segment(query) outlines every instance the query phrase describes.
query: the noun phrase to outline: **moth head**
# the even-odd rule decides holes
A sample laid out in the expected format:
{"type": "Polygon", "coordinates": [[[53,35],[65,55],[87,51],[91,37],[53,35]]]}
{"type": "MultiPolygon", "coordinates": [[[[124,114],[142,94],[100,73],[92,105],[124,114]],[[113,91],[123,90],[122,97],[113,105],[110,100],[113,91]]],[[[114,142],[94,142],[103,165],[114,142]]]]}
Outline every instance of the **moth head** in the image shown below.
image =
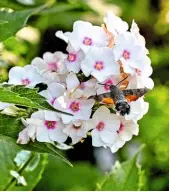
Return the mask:
{"type": "Polygon", "coordinates": [[[115,104],[115,108],[120,114],[121,115],[123,116],[127,114],[127,116],[130,112],[130,105],[125,101],[120,101],[122,102],[118,102],[115,104]]]}

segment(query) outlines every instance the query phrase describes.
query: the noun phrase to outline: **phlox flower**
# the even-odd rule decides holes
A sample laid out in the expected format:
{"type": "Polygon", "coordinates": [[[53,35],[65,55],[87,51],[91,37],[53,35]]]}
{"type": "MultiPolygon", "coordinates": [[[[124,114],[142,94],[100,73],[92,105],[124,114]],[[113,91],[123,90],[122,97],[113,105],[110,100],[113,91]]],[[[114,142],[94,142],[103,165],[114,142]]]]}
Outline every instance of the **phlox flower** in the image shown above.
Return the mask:
{"type": "Polygon", "coordinates": [[[67,124],[74,120],[88,120],[90,118],[92,110],[92,108],[95,102],[93,99],[77,99],[73,97],[70,97],[68,92],[66,92],[64,96],[62,96],[55,100],[54,105],[55,108],[63,111],[66,112],[73,114],[73,116],[70,116],[62,114],[60,115],[64,124],[67,124]]]}
{"type": "Polygon", "coordinates": [[[129,115],[125,115],[125,119],[128,120],[136,120],[136,121],[140,120],[143,116],[144,115],[148,112],[149,107],[149,103],[148,102],[144,102],[144,99],[142,98],[137,99],[136,101],[132,101],[129,103],[130,107],[131,111],[130,109],[130,113],[129,115]]]}
{"type": "Polygon", "coordinates": [[[61,31],[57,31],[55,35],[57,35],[55,36],[63,40],[67,43],[68,43],[69,39],[68,39],[70,34],[72,33],[70,32],[64,32],[64,33],[61,31]]]}
{"type": "Polygon", "coordinates": [[[54,53],[47,52],[43,54],[43,58],[37,57],[32,60],[31,65],[35,66],[36,68],[37,66],[38,72],[41,74],[45,74],[46,72],[49,76],[51,74],[49,73],[55,72],[59,74],[65,73],[66,72],[64,68],[65,68],[64,63],[64,59],[67,58],[67,55],[59,51],[54,53]]]}
{"type": "MultiPolygon", "coordinates": [[[[119,129],[117,131],[117,137],[115,142],[110,148],[112,152],[113,153],[114,153],[126,143],[124,142],[131,140],[133,135],[138,135],[139,129],[139,127],[136,121],[130,120],[126,120],[124,117],[120,116],[116,115],[118,116],[116,116],[118,121],[119,121],[119,129]]],[[[112,125],[114,126],[114,121],[112,125]]]]}
{"type": "Polygon", "coordinates": [[[68,55],[66,59],[65,58],[65,63],[66,67],[68,70],[69,71],[77,73],[80,71],[80,64],[83,59],[84,59],[85,55],[82,50],[76,51],[74,50],[70,44],[69,44],[67,48],[68,55]]]}
{"type": "Polygon", "coordinates": [[[18,136],[17,143],[20,144],[26,144],[30,142],[28,141],[32,140],[34,143],[36,136],[36,127],[32,125],[29,125],[25,119],[21,118],[21,120],[23,124],[25,127],[19,134],[18,136]]]}
{"type": "Polygon", "coordinates": [[[144,37],[140,34],[138,25],[136,24],[134,20],[133,19],[130,31],[135,37],[140,45],[142,46],[146,54],[147,54],[149,53],[148,48],[147,50],[145,46],[146,44],[144,37]]]}
{"type": "Polygon", "coordinates": [[[105,80],[111,75],[116,75],[120,74],[120,68],[118,64],[116,63],[114,55],[111,49],[106,47],[105,48],[101,48],[94,47],[90,48],[88,53],[85,58],[81,63],[81,68],[83,72],[87,78],[90,74],[93,76],[100,82],[104,81],[105,80]]]}
{"type": "Polygon", "coordinates": [[[107,44],[107,36],[105,32],[101,27],[97,26],[93,26],[91,23],[83,21],[76,21],[73,26],[73,32],[69,33],[66,34],[61,32],[57,33],[57,36],[70,43],[72,47],[75,51],[79,51],[81,49],[85,54],[89,49],[89,48],[94,46],[99,47],[105,47],[107,44]]]}
{"type": "Polygon", "coordinates": [[[91,133],[92,137],[92,145],[96,147],[99,147],[104,146],[104,147],[108,146],[112,146],[115,141],[116,141],[117,137],[117,130],[118,130],[120,125],[120,121],[115,114],[111,114],[108,108],[104,106],[102,106],[98,108],[93,115],[92,120],[95,122],[92,124],[88,126],[93,126],[88,128],[91,129],[93,129],[91,133]]]}
{"type": "Polygon", "coordinates": [[[110,92],[110,85],[115,85],[121,81],[121,79],[120,75],[113,75],[111,76],[100,84],[104,84],[102,85],[101,85],[97,83],[96,85],[97,95],[99,95],[105,93],[110,92]]]}
{"type": "Polygon", "coordinates": [[[95,89],[97,82],[98,81],[94,78],[90,79],[88,81],[82,82],[80,83],[77,89],[73,92],[73,96],[76,98],[90,98],[88,97],[96,95],[96,87],[95,89]]]}
{"type": "Polygon", "coordinates": [[[55,141],[60,143],[65,142],[68,136],[63,132],[64,126],[57,113],[55,112],[47,111],[39,110],[41,111],[34,112],[31,116],[31,118],[26,119],[27,126],[25,131],[24,129],[21,135],[21,133],[20,133],[18,141],[23,143],[25,141],[26,143],[27,138],[26,133],[28,133],[29,138],[30,136],[31,135],[27,132],[29,131],[39,142],[47,142],[51,143],[51,142],[55,141]],[[23,135],[23,139],[22,137],[23,135]]]}
{"type": "Polygon", "coordinates": [[[74,73],[70,73],[69,75],[68,73],[66,80],[67,90],[72,91],[71,93],[72,97],[77,98],[87,98],[93,95],[96,95],[96,91],[95,88],[97,81],[95,78],[89,79],[89,80],[85,82],[81,82],[80,84],[80,82],[76,75],[74,73]]]}
{"type": "Polygon", "coordinates": [[[26,85],[24,86],[32,88],[34,87],[38,84],[42,82],[42,78],[38,73],[37,69],[33,66],[29,65],[25,65],[27,66],[21,67],[17,66],[10,69],[9,74],[9,79],[8,83],[10,84],[21,85],[26,85]]]}
{"type": "Polygon", "coordinates": [[[111,32],[115,37],[118,33],[119,34],[126,32],[128,30],[128,26],[127,22],[124,21],[120,18],[115,15],[111,12],[107,12],[106,16],[104,18],[104,22],[108,31],[111,32]]]}
{"type": "Polygon", "coordinates": [[[116,36],[115,45],[113,48],[113,51],[115,55],[116,61],[120,60],[121,62],[125,73],[128,73],[132,75],[136,73],[146,73],[150,74],[152,73],[152,69],[150,65],[151,61],[150,60],[148,56],[147,58],[145,51],[141,45],[138,42],[132,33],[128,32],[116,36]]]}
{"type": "Polygon", "coordinates": [[[145,87],[149,89],[153,89],[154,85],[154,83],[152,79],[149,77],[145,75],[147,74],[141,75],[136,74],[132,76],[129,76],[128,79],[129,83],[127,89],[128,89],[144,88],[145,87]]]}
{"type": "Polygon", "coordinates": [[[65,89],[64,85],[62,85],[58,83],[51,83],[46,90],[41,91],[39,94],[45,97],[50,104],[53,105],[55,100],[56,99],[64,94],[65,90],[65,89]]]}
{"type": "Polygon", "coordinates": [[[88,120],[84,121],[80,120],[76,120],[74,121],[73,121],[69,124],[65,125],[65,127],[63,131],[66,134],[70,137],[71,137],[72,141],[72,144],[75,144],[79,142],[82,138],[86,138],[87,136],[87,132],[91,129],[88,129],[92,126],[88,126],[93,123],[92,120],[88,120]]]}

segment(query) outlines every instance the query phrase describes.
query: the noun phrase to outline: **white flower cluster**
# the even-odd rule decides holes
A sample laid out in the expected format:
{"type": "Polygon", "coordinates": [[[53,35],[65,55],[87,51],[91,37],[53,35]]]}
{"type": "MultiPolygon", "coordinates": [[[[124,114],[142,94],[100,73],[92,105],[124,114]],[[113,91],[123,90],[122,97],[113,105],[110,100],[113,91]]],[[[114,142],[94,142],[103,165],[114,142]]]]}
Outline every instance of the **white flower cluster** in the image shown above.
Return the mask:
{"type": "Polygon", "coordinates": [[[34,141],[35,139],[40,142],[53,142],[64,143],[69,136],[72,140],[72,144],[76,144],[83,138],[87,138],[87,133],[92,136],[92,145],[96,147],[104,146],[110,148],[113,153],[123,146],[125,142],[130,140],[133,135],[138,135],[139,129],[137,122],[148,110],[148,103],[144,101],[143,96],[135,101],[129,101],[131,110],[129,115],[122,116],[117,113],[112,113],[109,109],[114,109],[114,105],[101,104],[92,97],[99,94],[108,93],[110,90],[108,85],[115,85],[121,81],[124,77],[129,75],[124,84],[125,89],[133,89],[146,87],[152,89],[154,85],[150,76],[152,73],[151,61],[147,55],[148,51],[145,47],[145,39],[140,35],[138,25],[133,21],[129,32],[128,29],[128,24],[120,18],[109,12],[104,19],[104,23],[101,27],[92,25],[91,23],[83,21],[76,21],[73,26],[73,31],[64,33],[60,30],[56,34],[57,37],[63,39],[67,44],[67,54],[60,52],[51,53],[49,52],[45,53],[42,58],[37,57],[28,65],[24,67],[13,67],[9,73],[9,84],[22,84],[31,88],[41,82],[47,84],[47,89],[40,92],[54,108],[73,114],[73,116],[69,116],[64,114],[59,114],[55,112],[40,110],[34,113],[24,121],[25,128],[19,134],[18,143],[25,144],[31,140],[34,141]],[[106,84],[104,86],[98,83],[106,84]]]}

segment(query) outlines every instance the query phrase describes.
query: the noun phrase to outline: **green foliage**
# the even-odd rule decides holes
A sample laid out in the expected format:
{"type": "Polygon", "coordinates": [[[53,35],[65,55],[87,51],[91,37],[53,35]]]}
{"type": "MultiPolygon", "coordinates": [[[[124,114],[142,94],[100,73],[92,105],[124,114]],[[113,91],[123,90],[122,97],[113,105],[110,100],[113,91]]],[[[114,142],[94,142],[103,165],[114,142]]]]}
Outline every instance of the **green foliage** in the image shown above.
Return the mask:
{"type": "Polygon", "coordinates": [[[0,42],[3,41],[8,38],[15,35],[19,30],[25,26],[28,19],[31,15],[33,12],[33,10],[28,10],[20,11],[10,12],[6,10],[0,10],[0,20],[5,22],[3,23],[1,23],[0,26],[0,42]]]}
{"type": "Polygon", "coordinates": [[[116,162],[111,173],[107,175],[101,184],[98,184],[98,190],[102,190],[107,191],[107,190],[118,191],[126,191],[131,190],[135,191],[139,190],[143,187],[144,183],[143,184],[144,171],[142,171],[140,165],[137,164],[137,161],[140,150],[133,158],[121,164],[118,162],[116,162]]]}
{"type": "MultiPolygon", "coordinates": [[[[18,134],[23,128],[23,126],[20,120],[20,118],[13,117],[1,114],[0,115],[0,138],[1,136],[4,140],[6,139],[12,143],[13,143],[14,148],[16,145],[16,139],[18,135],[18,134]]],[[[47,143],[33,142],[25,145],[19,145],[21,149],[22,148],[31,151],[32,151],[40,153],[47,153],[65,162],[69,165],[72,166],[72,164],[59,153],[57,148],[52,145],[47,143]]]]}
{"type": "Polygon", "coordinates": [[[61,161],[57,161],[54,157],[49,157],[49,162],[46,168],[42,179],[36,187],[36,190],[41,191],[41,190],[45,190],[54,191],[54,190],[63,191],[67,190],[72,191],[76,190],[77,191],[83,190],[84,191],[91,190],[89,191],[95,190],[96,186],[96,184],[101,177],[103,177],[103,176],[96,167],[91,165],[88,163],[79,162],[75,162],[73,168],[67,166],[66,168],[65,164],[61,161]]]}
{"type": "Polygon", "coordinates": [[[152,161],[148,162],[146,158],[146,164],[149,165],[153,166],[153,164],[159,167],[169,168],[168,167],[168,150],[169,152],[168,145],[168,117],[169,119],[168,112],[168,88],[164,86],[158,86],[158,87],[151,91],[146,98],[146,101],[148,101],[150,106],[149,112],[144,117],[140,122],[140,137],[142,141],[146,143],[150,152],[146,157],[147,159],[151,154],[151,159],[155,159],[156,160],[152,162],[152,161]]]}
{"type": "Polygon", "coordinates": [[[32,190],[39,181],[44,170],[45,166],[47,162],[47,156],[45,155],[35,154],[31,153],[31,155],[28,160],[24,163],[22,167],[17,167],[14,161],[16,154],[20,151],[20,147],[18,146],[8,137],[0,135],[0,167],[2,178],[1,176],[0,183],[0,190],[13,190],[17,191],[24,190],[32,190]],[[23,175],[27,183],[27,186],[18,186],[16,185],[17,181],[10,173],[11,170],[18,172],[22,177],[23,175]],[[30,166],[34,167],[31,170],[30,166]]]}
{"type": "MultiPolygon", "coordinates": [[[[140,130],[139,135],[125,145],[116,155],[120,157],[120,162],[130,156],[128,149],[128,144],[134,141],[141,143],[146,143],[146,147],[141,156],[143,169],[145,170],[145,173],[136,167],[132,173],[138,173],[137,178],[135,176],[134,181],[141,180],[139,181],[147,180],[148,184],[148,191],[155,190],[168,190],[168,138],[168,86],[168,71],[168,24],[167,20],[168,0],[157,1],[141,0],[105,0],[98,17],[94,14],[93,7],[88,7],[85,1],[73,0],[59,0],[52,6],[45,10],[41,10],[38,15],[34,16],[33,19],[28,19],[33,13],[34,8],[52,0],[34,0],[34,5],[28,5],[24,4],[24,0],[0,0],[0,7],[11,8],[17,11],[12,13],[0,11],[0,41],[4,41],[4,54],[0,61],[0,70],[1,82],[7,79],[7,74],[11,65],[22,65],[30,63],[33,57],[38,56],[40,49],[42,52],[41,42],[36,42],[34,48],[27,40],[23,40],[19,38],[4,40],[12,35],[13,37],[16,32],[27,24],[32,26],[40,31],[43,43],[43,36],[45,31],[50,28],[58,30],[72,30],[73,21],[83,19],[84,20],[93,21],[93,24],[101,22],[102,15],[105,9],[109,7],[109,3],[114,6],[113,10],[130,24],[133,18],[139,26],[141,34],[146,38],[146,45],[150,52],[149,56],[152,60],[153,72],[153,76],[155,84],[155,88],[146,96],[146,100],[150,105],[149,111],[140,122],[140,130]]],[[[15,155],[14,148],[31,150],[36,152],[53,154],[49,158],[49,163],[43,175],[43,178],[35,189],[38,190],[95,190],[96,185],[103,176],[98,171],[96,167],[81,163],[75,163],[74,168],[66,167],[64,162],[58,160],[52,156],[59,157],[58,152],[55,147],[44,143],[32,142],[28,145],[16,145],[16,140],[18,132],[22,130],[23,126],[20,121],[20,118],[9,117],[4,115],[0,115],[0,139],[0,144],[1,148],[0,153],[0,166],[3,176],[1,180],[4,189],[10,181],[12,176],[3,174],[3,165],[14,168],[12,161],[15,155]],[[9,143],[10,149],[8,147],[9,143]]],[[[30,107],[30,100],[32,102],[32,98],[28,98],[22,95],[27,101],[28,107],[30,107]]],[[[31,107],[43,104],[37,103],[34,99],[31,107]]],[[[122,166],[127,163],[123,163],[117,171],[121,174],[122,166]]],[[[137,183],[135,189],[145,190],[145,186],[137,188],[137,183]]],[[[21,96],[16,94],[12,90],[15,99],[21,96]]],[[[107,189],[111,190],[113,183],[110,183],[107,189]]],[[[54,49],[54,45],[50,45],[52,50],[54,49]]],[[[131,182],[131,174],[128,181],[131,182]]],[[[11,190],[17,190],[17,188],[11,188],[11,190]]],[[[46,51],[46,41],[44,45],[46,51]]],[[[117,181],[115,176],[112,178],[117,181]]],[[[117,182],[122,188],[121,183],[117,182]]],[[[32,187],[26,190],[32,190],[32,187]]],[[[34,179],[38,177],[34,175],[34,179]]],[[[119,180],[121,181],[124,176],[119,180]]],[[[116,182],[115,186],[118,187],[116,182]]]]}
{"type": "Polygon", "coordinates": [[[37,93],[38,90],[36,89],[26,88],[25,86],[21,85],[1,85],[0,88],[0,101],[2,102],[11,103],[22,106],[39,109],[50,110],[70,115],[70,114],[57,110],[52,107],[47,103],[46,99],[37,93]]]}
{"type": "Polygon", "coordinates": [[[14,138],[16,138],[18,134],[22,129],[22,127],[23,127],[19,118],[8,116],[9,115],[0,114],[0,134],[5,135],[3,136],[8,136],[14,138]]]}

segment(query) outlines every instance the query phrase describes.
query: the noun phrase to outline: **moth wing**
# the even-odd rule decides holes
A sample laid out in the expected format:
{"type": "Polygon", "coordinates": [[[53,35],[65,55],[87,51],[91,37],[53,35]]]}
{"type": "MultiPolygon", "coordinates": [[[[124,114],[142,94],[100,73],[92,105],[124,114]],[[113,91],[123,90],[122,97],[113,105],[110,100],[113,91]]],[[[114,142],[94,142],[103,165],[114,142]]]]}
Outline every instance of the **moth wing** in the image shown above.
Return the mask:
{"type": "Polygon", "coordinates": [[[107,105],[111,104],[115,104],[115,101],[111,98],[110,97],[106,98],[103,97],[102,99],[102,103],[105,104],[109,104],[107,105]]]}
{"type": "Polygon", "coordinates": [[[139,97],[135,95],[129,95],[125,96],[125,97],[127,101],[127,102],[136,101],[139,97]]]}

